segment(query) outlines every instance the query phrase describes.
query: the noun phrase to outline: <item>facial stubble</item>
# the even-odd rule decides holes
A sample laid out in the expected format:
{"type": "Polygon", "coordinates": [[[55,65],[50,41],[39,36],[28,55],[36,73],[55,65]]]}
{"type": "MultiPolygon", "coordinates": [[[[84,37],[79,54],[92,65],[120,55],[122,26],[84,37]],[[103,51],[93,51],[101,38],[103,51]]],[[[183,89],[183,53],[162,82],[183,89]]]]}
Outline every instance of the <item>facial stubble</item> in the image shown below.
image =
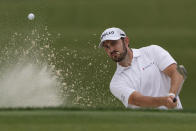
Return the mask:
{"type": "Polygon", "coordinates": [[[113,58],[111,59],[116,62],[120,62],[125,59],[125,58],[127,54],[127,49],[125,45],[124,41],[122,41],[123,43],[123,51],[124,52],[120,53],[117,51],[112,52],[111,54],[114,53],[116,53],[120,55],[119,57],[113,58]]]}

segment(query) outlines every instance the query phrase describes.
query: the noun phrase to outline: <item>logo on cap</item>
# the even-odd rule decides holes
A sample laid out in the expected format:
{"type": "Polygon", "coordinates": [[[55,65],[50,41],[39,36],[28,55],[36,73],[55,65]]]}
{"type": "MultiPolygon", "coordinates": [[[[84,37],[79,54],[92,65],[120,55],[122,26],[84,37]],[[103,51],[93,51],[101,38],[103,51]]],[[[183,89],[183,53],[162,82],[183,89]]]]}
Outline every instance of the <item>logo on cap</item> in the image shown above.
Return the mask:
{"type": "Polygon", "coordinates": [[[112,31],[104,33],[101,37],[102,40],[103,38],[104,37],[108,35],[114,34],[114,31],[112,31]]]}

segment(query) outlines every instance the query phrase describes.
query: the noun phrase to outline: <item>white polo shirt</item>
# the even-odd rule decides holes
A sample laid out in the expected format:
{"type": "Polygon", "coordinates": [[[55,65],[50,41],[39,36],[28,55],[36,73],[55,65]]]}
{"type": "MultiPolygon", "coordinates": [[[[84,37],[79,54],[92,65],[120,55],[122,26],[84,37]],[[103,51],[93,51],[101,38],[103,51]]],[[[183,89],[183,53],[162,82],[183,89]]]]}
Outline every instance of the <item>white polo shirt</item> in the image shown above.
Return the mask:
{"type": "MultiPolygon", "coordinates": [[[[132,49],[133,53],[133,57],[131,65],[128,67],[123,67],[118,64],[117,63],[117,68],[115,73],[111,81],[110,86],[110,90],[114,96],[118,98],[127,108],[141,108],[139,107],[134,105],[128,104],[128,100],[130,95],[135,91],[139,91],[142,95],[147,96],[151,96],[155,97],[166,96],[168,95],[170,89],[171,83],[170,77],[166,75],[162,72],[167,67],[172,64],[177,62],[171,57],[171,56],[168,52],[159,46],[155,45],[151,45],[151,46],[144,47],[139,49],[132,49]]],[[[182,107],[179,97],[178,99],[178,103],[176,108],[178,109],[182,109],[182,107]]],[[[164,106],[161,106],[160,109],[168,109],[164,106]]]]}

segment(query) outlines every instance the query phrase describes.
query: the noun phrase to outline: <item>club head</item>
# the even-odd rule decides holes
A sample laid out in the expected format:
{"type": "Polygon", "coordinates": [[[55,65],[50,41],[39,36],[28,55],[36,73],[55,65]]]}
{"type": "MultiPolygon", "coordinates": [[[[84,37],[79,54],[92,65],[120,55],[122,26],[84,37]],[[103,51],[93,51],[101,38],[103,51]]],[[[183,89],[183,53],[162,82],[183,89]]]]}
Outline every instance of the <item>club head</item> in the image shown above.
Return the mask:
{"type": "Polygon", "coordinates": [[[178,68],[179,73],[183,76],[184,80],[187,78],[187,71],[183,65],[179,65],[178,68]]]}

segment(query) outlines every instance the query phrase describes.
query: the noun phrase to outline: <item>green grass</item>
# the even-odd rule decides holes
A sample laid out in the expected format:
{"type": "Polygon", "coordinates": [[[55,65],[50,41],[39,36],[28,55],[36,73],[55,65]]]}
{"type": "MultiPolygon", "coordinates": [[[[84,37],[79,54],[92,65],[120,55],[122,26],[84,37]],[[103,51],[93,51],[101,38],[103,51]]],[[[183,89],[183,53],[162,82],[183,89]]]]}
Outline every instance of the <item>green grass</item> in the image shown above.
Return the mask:
{"type": "Polygon", "coordinates": [[[73,111],[69,110],[4,110],[0,112],[0,127],[2,131],[12,131],[10,130],[19,131],[52,131],[56,130],[59,131],[93,131],[91,130],[98,131],[107,131],[109,130],[114,131],[131,130],[144,131],[142,130],[150,131],[154,130],[165,131],[165,130],[170,131],[176,130],[181,131],[195,131],[196,129],[195,120],[196,122],[196,114],[194,113],[183,112],[151,111],[131,111],[133,110],[122,111],[118,110],[114,111],[109,110],[105,111],[93,110],[95,111],[85,110],[77,110],[73,111]]]}

